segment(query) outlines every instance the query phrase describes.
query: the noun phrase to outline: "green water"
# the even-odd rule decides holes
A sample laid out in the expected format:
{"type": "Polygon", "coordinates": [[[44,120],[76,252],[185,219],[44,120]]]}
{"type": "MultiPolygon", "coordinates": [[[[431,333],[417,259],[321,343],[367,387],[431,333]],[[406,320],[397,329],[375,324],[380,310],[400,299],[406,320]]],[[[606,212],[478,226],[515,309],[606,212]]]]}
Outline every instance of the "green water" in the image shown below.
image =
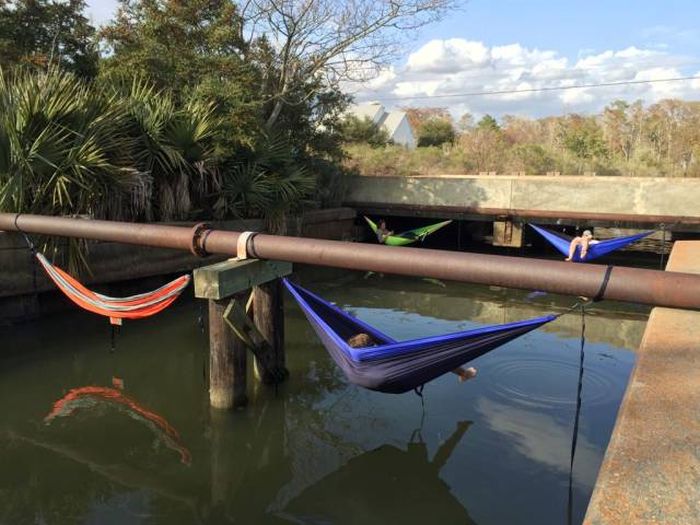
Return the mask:
{"type": "MultiPolygon", "coordinates": [[[[18,327],[0,328],[0,524],[174,524],[178,523],[349,524],[535,524],[581,523],[634,359],[647,314],[624,305],[602,305],[588,314],[580,425],[570,489],[571,442],[576,408],[581,322],[578,314],[568,315],[472,362],[479,372],[476,378],[461,384],[451,373],[425,386],[423,401],[413,393],[398,396],[374,393],[348,385],[316,339],[296,305],[286,297],[286,326],[289,381],[277,389],[251,384],[249,408],[231,414],[209,410],[206,386],[206,337],[198,327],[199,304],[187,299],[154,319],[126,323],[111,354],[108,321],[79,310],[18,327]],[[88,386],[104,388],[96,392],[116,392],[117,400],[75,389],[88,386]],[[47,418],[55,402],[68,395],[52,416],[47,418]],[[123,390],[113,388],[114,377],[123,382],[123,390]]],[[[561,311],[572,299],[440,282],[351,274],[324,278],[314,271],[303,279],[304,284],[398,339],[434,334],[561,311]]]]}

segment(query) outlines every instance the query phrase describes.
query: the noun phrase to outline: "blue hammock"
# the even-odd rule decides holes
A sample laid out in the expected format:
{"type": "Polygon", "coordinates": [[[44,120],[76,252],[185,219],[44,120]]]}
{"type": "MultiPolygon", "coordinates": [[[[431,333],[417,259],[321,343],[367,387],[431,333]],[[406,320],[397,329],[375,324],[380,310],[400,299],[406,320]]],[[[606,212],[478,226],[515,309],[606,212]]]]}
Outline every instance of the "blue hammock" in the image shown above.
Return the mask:
{"type": "Polygon", "coordinates": [[[350,382],[368,389],[388,393],[403,393],[419,387],[432,380],[502,345],[555,319],[559,315],[549,315],[533,319],[491,326],[443,335],[398,342],[364,322],[352,316],[309,291],[284,279],[284,284],[296,300],[321,341],[333,359],[343,371],[350,382]],[[371,337],[375,345],[361,348],[350,347],[346,340],[359,333],[365,333],[371,337]]]}
{"type": "MultiPolygon", "coordinates": [[[[588,253],[584,261],[591,260],[600,257],[637,241],[653,233],[651,230],[633,235],[603,240],[589,244],[588,253]]],[[[548,230],[537,226],[533,224],[528,224],[564,255],[568,257],[571,240],[574,238],[564,234],[548,230]]],[[[581,262],[580,253],[580,246],[577,246],[573,260],[577,262],[581,262]]]]}

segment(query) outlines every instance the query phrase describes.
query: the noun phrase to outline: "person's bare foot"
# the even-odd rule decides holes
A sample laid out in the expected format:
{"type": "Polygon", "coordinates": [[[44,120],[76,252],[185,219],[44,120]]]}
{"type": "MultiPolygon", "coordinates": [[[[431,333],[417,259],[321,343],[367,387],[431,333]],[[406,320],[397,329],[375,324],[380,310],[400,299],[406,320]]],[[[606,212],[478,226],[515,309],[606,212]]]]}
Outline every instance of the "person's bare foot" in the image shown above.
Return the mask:
{"type": "Polygon", "coordinates": [[[568,257],[564,259],[565,261],[570,262],[572,259],[569,257],[568,257]]]}
{"type": "Polygon", "coordinates": [[[473,367],[469,367],[469,368],[464,369],[463,368],[459,374],[459,380],[460,382],[464,382],[475,377],[477,374],[477,369],[473,367]]]}

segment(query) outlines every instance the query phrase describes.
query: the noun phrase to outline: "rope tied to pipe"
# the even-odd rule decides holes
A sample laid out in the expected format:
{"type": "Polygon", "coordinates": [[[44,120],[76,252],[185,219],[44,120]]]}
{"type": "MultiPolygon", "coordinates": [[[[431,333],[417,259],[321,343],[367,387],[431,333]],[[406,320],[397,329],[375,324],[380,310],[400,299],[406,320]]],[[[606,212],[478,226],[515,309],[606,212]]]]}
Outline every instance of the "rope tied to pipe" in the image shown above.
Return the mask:
{"type": "Polygon", "coordinates": [[[32,290],[36,297],[37,294],[37,262],[36,257],[38,252],[35,245],[27,233],[19,226],[18,221],[20,213],[16,213],[14,217],[13,224],[17,231],[21,234],[25,241],[30,252],[30,263],[32,267],[32,290]]]}
{"type": "Polygon", "coordinates": [[[602,301],[610,279],[610,277],[614,268],[612,265],[608,265],[605,272],[604,276],[599,289],[595,296],[593,297],[592,302],[598,302],[602,301]]]}
{"type": "Polygon", "coordinates": [[[556,315],[556,317],[560,317],[580,308],[582,309],[597,302],[604,300],[604,295],[608,285],[614,267],[612,265],[608,265],[598,290],[592,299],[582,296],[579,297],[580,300],[575,303],[564,311],[556,315]]]}
{"type": "Polygon", "coordinates": [[[660,261],[660,270],[664,270],[664,263],[666,248],[666,227],[665,223],[661,223],[660,228],[661,226],[662,234],[662,241],[660,261]]]}
{"type": "Polygon", "coordinates": [[[585,319],[585,310],[586,304],[580,304],[581,316],[581,330],[580,343],[579,366],[576,405],[570,453],[570,465],[568,481],[567,521],[567,525],[573,523],[573,469],[577,445],[580,417],[582,402],[582,392],[584,368],[585,348],[585,330],[586,326],[585,319]]]}

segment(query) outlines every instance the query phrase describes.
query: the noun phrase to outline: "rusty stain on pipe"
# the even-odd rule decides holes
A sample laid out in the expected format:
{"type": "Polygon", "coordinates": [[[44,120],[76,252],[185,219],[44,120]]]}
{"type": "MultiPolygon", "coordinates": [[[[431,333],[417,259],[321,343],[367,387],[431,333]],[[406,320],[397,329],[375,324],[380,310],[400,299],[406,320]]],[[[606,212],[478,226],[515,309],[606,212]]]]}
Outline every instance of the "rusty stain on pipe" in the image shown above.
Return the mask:
{"type": "MultiPolygon", "coordinates": [[[[250,256],[306,264],[425,277],[591,297],[599,293],[606,271],[606,266],[545,260],[417,248],[393,247],[336,241],[259,234],[249,240],[250,256]]],[[[0,230],[84,238],[191,251],[192,246],[192,229],[185,227],[105,221],[0,213],[0,230]]],[[[603,298],[651,305],[700,310],[700,275],[623,267],[616,267],[612,270],[603,298]]],[[[209,253],[235,255],[239,232],[211,230],[199,237],[199,248],[209,253]]]]}

